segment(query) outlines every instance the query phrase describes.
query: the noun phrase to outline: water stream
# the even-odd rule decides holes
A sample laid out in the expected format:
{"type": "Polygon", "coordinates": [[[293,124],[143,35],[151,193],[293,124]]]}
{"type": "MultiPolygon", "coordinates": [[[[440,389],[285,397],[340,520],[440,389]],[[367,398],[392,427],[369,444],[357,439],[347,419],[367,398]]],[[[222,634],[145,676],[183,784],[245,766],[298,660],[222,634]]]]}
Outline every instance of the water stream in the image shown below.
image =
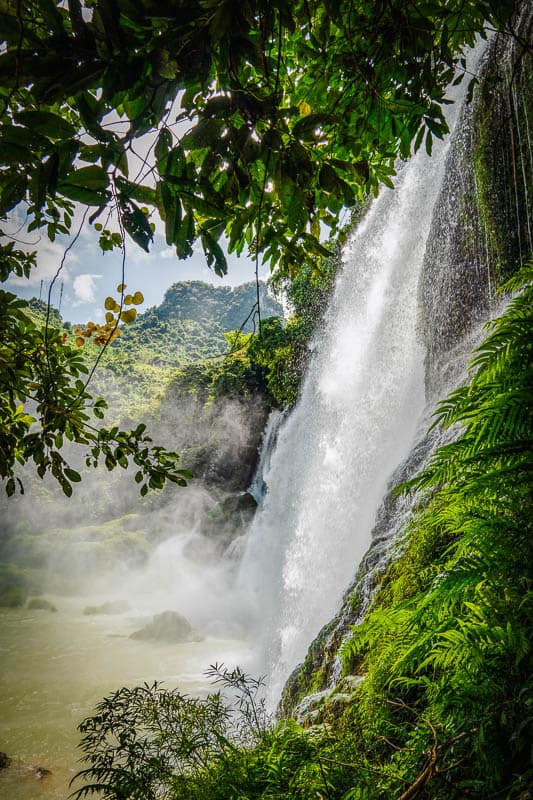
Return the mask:
{"type": "Polygon", "coordinates": [[[211,688],[203,674],[208,665],[217,659],[228,664],[247,663],[249,656],[246,644],[240,639],[208,635],[200,641],[177,644],[147,642],[130,639],[129,635],[140,626],[143,620],[135,609],[119,614],[88,616],[82,612],[85,606],[95,602],[95,597],[66,598],[50,596],[57,608],[57,613],[19,609],[0,609],[0,748],[14,759],[9,769],[0,771],[0,799],[5,800],[66,800],[69,794],[68,784],[79,767],[77,724],[94,711],[95,704],[121,686],[133,686],[156,680],[187,694],[203,695],[211,688]],[[52,773],[39,778],[39,767],[52,773]]]}
{"type": "MultiPolygon", "coordinates": [[[[452,135],[437,143],[430,158],[423,150],[400,168],[395,190],[383,189],[343,251],[343,265],[315,352],[296,408],[281,426],[263,478],[267,492],[251,529],[239,576],[249,595],[250,623],[259,643],[258,662],[267,674],[269,704],[273,708],[292,669],[303,659],[313,638],[338,610],[342,595],[368,547],[376,515],[392,472],[406,458],[427,419],[424,374],[425,351],[417,329],[419,309],[418,286],[435,205],[445,174],[445,166],[452,135]]],[[[460,87],[450,96],[457,101],[449,110],[448,123],[453,132],[464,88],[460,87]]]]}

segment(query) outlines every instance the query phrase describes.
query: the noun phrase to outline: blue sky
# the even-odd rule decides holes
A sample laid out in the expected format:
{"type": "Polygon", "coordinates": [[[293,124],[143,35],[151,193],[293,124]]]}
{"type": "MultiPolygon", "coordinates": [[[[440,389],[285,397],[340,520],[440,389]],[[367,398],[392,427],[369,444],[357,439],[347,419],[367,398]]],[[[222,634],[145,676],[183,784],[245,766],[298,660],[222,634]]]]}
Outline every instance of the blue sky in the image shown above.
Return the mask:
{"type": "MultiPolygon", "coordinates": [[[[167,288],[176,281],[199,280],[216,285],[237,285],[255,279],[255,263],[248,257],[228,256],[228,275],[220,279],[207,265],[201,246],[195,249],[193,256],[186,260],[178,260],[174,249],[167,246],[162,234],[156,231],[150,253],[145,252],[127,236],[125,280],[129,292],[142,291],[146,302],[139,307],[140,311],[161,302],[167,288]]],[[[64,319],[73,322],[102,321],[105,315],[104,300],[109,295],[116,295],[116,287],[121,281],[121,253],[117,250],[103,254],[98,245],[98,234],[86,224],[75,246],[69,251],[60,275],[54,285],[51,299],[54,306],[58,306],[62,282],[63,290],[61,313],[64,319]]],[[[29,280],[12,277],[3,285],[7,290],[15,292],[26,299],[39,296],[42,281],[42,299],[46,300],[50,283],[58,268],[70,238],[62,237],[53,242],[35,232],[18,234],[27,249],[38,251],[38,268],[31,273],[29,280]]],[[[268,269],[263,267],[260,274],[265,279],[268,275],[268,269]]]]}
{"type": "MultiPolygon", "coordinates": [[[[164,226],[155,211],[152,218],[157,226],[150,253],[146,253],[126,235],[127,250],[125,280],[129,292],[142,291],[146,302],[139,308],[140,312],[161,302],[167,288],[176,281],[199,280],[216,285],[238,285],[255,279],[255,263],[247,257],[228,256],[228,275],[221,280],[208,266],[200,244],[195,245],[194,255],[185,261],[177,259],[174,249],[167,246],[164,236],[164,226]]],[[[99,234],[86,223],[74,247],[69,252],[60,275],[54,284],[51,301],[56,308],[59,303],[61,286],[63,282],[61,309],[62,319],[82,323],[90,320],[101,322],[105,317],[104,300],[109,295],[116,295],[116,287],[121,281],[121,253],[117,250],[103,254],[98,245],[99,234]]],[[[50,283],[60,264],[64,252],[72,237],[60,237],[54,242],[49,241],[44,230],[27,233],[24,212],[19,206],[12,215],[8,224],[2,228],[15,236],[21,248],[38,252],[38,265],[28,280],[12,277],[3,285],[7,290],[15,292],[26,299],[40,295],[42,281],[42,299],[46,300],[50,283]]],[[[135,152],[128,152],[129,174],[138,177],[152,156],[156,133],[151,132],[135,140],[135,152]]],[[[83,210],[77,205],[72,227],[73,236],[81,223],[83,210]]],[[[188,130],[190,123],[184,122],[173,126],[173,133],[176,138],[188,130]]],[[[121,125],[130,123],[112,114],[108,116],[119,132],[121,125]]],[[[268,278],[268,267],[260,269],[261,278],[268,278]]],[[[176,102],[169,114],[178,113],[180,103],[176,102]]],[[[113,229],[112,221],[108,226],[113,229]]]]}

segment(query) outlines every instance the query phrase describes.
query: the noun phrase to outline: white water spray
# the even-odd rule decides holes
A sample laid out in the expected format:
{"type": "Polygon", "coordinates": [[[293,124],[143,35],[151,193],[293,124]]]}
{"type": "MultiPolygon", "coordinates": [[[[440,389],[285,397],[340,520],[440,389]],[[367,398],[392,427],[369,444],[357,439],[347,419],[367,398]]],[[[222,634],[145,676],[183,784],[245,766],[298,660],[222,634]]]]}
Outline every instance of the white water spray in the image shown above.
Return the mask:
{"type": "MultiPolygon", "coordinates": [[[[450,139],[437,143],[431,158],[421,151],[401,168],[395,191],[384,189],[345,248],[342,267],[325,321],[325,333],[316,349],[297,407],[283,424],[264,477],[268,491],[251,529],[240,573],[241,584],[247,590],[260,671],[266,671],[269,701],[273,707],[291,670],[303,659],[313,638],[336,612],[344,592],[369,544],[375,516],[393,470],[408,455],[425,407],[424,382],[424,350],[417,336],[417,289],[434,207],[444,176],[444,166],[450,139]]],[[[455,104],[447,123],[453,129],[458,108],[455,104]]]]}

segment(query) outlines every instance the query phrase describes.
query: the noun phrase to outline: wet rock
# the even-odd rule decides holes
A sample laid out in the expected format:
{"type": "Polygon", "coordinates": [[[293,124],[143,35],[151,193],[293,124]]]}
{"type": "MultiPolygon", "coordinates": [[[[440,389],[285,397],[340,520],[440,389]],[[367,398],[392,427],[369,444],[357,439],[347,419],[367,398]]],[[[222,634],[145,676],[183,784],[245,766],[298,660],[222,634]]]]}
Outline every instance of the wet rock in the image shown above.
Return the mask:
{"type": "Polygon", "coordinates": [[[52,775],[52,771],[48,769],[43,767],[36,767],[35,772],[36,777],[39,781],[47,777],[52,775]]]}
{"type": "Polygon", "coordinates": [[[57,608],[49,601],[44,598],[40,597],[34,597],[29,600],[26,607],[30,610],[43,610],[48,611],[53,613],[57,612],[57,608]]]}
{"type": "Polygon", "coordinates": [[[305,726],[319,721],[321,711],[331,690],[327,689],[307,696],[303,698],[294,711],[294,717],[300,725],[305,726]]]}
{"type": "Polygon", "coordinates": [[[10,766],[11,762],[11,758],[5,753],[4,752],[0,752],[0,770],[2,770],[6,769],[10,766]]]}
{"type": "Polygon", "coordinates": [[[97,606],[88,606],[84,608],[83,615],[105,615],[120,614],[128,611],[129,607],[127,603],[123,601],[109,601],[97,606]]]}
{"type": "Polygon", "coordinates": [[[140,640],[148,640],[166,642],[178,643],[194,641],[199,641],[200,638],[185,617],[179,613],[174,611],[166,611],[154,616],[152,621],[139,630],[131,634],[130,638],[140,640]]]}

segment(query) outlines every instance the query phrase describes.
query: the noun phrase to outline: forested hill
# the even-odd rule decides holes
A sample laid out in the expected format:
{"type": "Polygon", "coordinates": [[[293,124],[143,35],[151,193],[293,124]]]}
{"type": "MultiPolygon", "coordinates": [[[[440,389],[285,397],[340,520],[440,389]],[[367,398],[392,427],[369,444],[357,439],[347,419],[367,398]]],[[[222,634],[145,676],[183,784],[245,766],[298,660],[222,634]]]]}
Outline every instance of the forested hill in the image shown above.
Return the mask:
{"type": "MultiPolygon", "coordinates": [[[[127,416],[138,418],[158,401],[176,370],[184,365],[215,358],[227,352],[229,347],[224,333],[242,328],[246,332],[253,331],[252,311],[257,298],[255,281],[235,287],[217,287],[200,281],[176,282],[166,292],[162,303],[140,314],[134,322],[122,327],[121,335],[108,347],[92,381],[94,392],[105,396],[111,407],[111,417],[127,416]]],[[[270,296],[264,283],[260,283],[261,317],[282,316],[283,307],[270,296]]],[[[98,356],[99,348],[88,343],[83,348],[89,365],[98,356]]],[[[45,304],[33,299],[29,307],[40,316],[46,312],[45,304]]],[[[53,308],[50,324],[61,324],[61,318],[53,308]]],[[[66,322],[67,329],[76,326],[66,322]]]]}
{"type": "MultiPolygon", "coordinates": [[[[174,283],[166,292],[162,303],[147,310],[134,323],[124,327],[121,338],[113,344],[114,352],[136,356],[150,364],[178,367],[188,363],[223,354],[229,347],[224,332],[239,329],[245,323],[243,330],[249,332],[254,329],[250,315],[256,301],[256,286],[253,281],[236,287],[217,287],[198,281],[174,283]]],[[[262,317],[281,316],[283,312],[282,307],[269,296],[265,285],[260,283],[260,300],[262,317]]]]}

